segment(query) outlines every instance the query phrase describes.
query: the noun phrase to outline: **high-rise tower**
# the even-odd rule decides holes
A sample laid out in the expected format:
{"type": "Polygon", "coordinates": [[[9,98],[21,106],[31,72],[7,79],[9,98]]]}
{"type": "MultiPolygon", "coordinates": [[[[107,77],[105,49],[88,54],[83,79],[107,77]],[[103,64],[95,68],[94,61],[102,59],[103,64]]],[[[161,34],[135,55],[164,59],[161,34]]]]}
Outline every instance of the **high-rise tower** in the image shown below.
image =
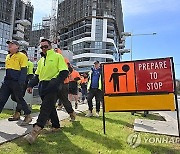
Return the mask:
{"type": "Polygon", "coordinates": [[[77,67],[79,71],[83,72],[88,70],[93,65],[94,61],[98,60],[101,62],[106,62],[119,61],[119,46],[118,46],[121,41],[121,34],[124,30],[123,21],[123,16],[121,4],[121,0],[60,0],[58,4],[57,19],[57,27],[59,38],[59,45],[61,49],[68,49],[72,51],[74,55],[73,58],[73,64],[77,67]]]}

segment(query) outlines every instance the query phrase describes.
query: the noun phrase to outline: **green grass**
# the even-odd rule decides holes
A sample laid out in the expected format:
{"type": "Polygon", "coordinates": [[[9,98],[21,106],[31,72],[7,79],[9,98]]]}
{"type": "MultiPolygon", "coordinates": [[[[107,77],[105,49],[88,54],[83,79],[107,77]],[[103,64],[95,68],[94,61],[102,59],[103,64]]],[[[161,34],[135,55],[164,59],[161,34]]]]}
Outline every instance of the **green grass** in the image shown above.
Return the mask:
{"type": "MultiPolygon", "coordinates": [[[[20,138],[4,144],[0,146],[0,153],[5,154],[5,153],[14,154],[14,153],[19,154],[23,153],[32,154],[54,154],[58,153],[69,154],[114,154],[121,154],[125,153],[132,154],[151,154],[149,153],[158,154],[169,154],[180,153],[180,148],[179,144],[157,143],[155,144],[142,142],[138,147],[134,148],[127,144],[126,140],[129,134],[133,133],[133,123],[135,118],[143,118],[140,112],[133,116],[129,113],[125,113],[106,113],[106,135],[103,134],[102,117],[98,118],[93,117],[91,118],[87,118],[84,113],[77,115],[77,121],[72,123],[66,120],[61,122],[62,127],[63,125],[62,131],[51,134],[47,134],[45,129],[40,135],[37,140],[33,145],[29,145],[23,138],[20,138]]],[[[140,132],[141,139],[145,138],[156,137],[168,137],[163,135],[158,135],[140,132]]],[[[164,120],[157,115],[149,115],[145,119],[149,119],[164,120]]]]}
{"type": "MultiPolygon", "coordinates": [[[[3,119],[4,119],[8,118],[13,115],[14,111],[12,110],[4,109],[0,115],[0,120],[3,119]]],[[[32,113],[39,112],[40,106],[41,105],[32,105],[32,113]]]]}

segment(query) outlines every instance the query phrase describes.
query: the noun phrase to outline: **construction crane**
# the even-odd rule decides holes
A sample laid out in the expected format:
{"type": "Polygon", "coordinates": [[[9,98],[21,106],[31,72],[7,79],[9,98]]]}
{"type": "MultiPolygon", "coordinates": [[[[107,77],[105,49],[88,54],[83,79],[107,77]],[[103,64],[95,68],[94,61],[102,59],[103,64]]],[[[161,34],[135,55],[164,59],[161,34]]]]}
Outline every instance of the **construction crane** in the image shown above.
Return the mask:
{"type": "Polygon", "coordinates": [[[57,31],[56,27],[57,19],[57,1],[59,0],[52,0],[51,16],[50,19],[50,39],[55,45],[57,42],[57,31]]]}

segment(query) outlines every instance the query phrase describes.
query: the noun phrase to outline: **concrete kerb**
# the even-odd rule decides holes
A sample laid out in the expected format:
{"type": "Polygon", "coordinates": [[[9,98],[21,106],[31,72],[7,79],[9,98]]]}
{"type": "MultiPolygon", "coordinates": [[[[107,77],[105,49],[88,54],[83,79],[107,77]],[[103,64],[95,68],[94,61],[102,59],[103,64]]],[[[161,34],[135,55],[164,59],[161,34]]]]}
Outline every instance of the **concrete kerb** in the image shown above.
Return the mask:
{"type": "Polygon", "coordinates": [[[174,118],[169,115],[164,111],[160,111],[158,112],[154,112],[152,113],[157,113],[161,116],[167,121],[173,122],[175,125],[177,123],[177,119],[174,118]]]}
{"type": "Polygon", "coordinates": [[[164,121],[153,120],[139,119],[135,119],[134,126],[134,130],[138,132],[145,132],[157,134],[161,134],[173,136],[178,136],[177,119],[174,118],[169,115],[164,111],[157,111],[155,112],[155,111],[151,113],[155,113],[157,114],[157,113],[166,120],[164,121]]]}

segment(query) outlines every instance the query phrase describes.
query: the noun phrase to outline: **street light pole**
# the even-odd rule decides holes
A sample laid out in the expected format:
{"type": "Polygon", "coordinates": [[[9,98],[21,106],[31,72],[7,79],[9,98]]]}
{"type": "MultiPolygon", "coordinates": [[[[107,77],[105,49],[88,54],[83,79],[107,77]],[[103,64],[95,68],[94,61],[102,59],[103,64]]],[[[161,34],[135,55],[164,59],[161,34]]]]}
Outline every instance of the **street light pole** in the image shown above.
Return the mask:
{"type": "Polygon", "coordinates": [[[131,62],[133,58],[133,53],[132,55],[133,51],[132,53],[133,49],[133,36],[137,36],[150,35],[156,35],[157,33],[156,32],[144,34],[134,34],[131,32],[129,36],[131,36],[131,62]]]}
{"type": "Polygon", "coordinates": [[[131,34],[131,62],[132,60],[132,51],[133,39],[132,32],[131,34]]]}

